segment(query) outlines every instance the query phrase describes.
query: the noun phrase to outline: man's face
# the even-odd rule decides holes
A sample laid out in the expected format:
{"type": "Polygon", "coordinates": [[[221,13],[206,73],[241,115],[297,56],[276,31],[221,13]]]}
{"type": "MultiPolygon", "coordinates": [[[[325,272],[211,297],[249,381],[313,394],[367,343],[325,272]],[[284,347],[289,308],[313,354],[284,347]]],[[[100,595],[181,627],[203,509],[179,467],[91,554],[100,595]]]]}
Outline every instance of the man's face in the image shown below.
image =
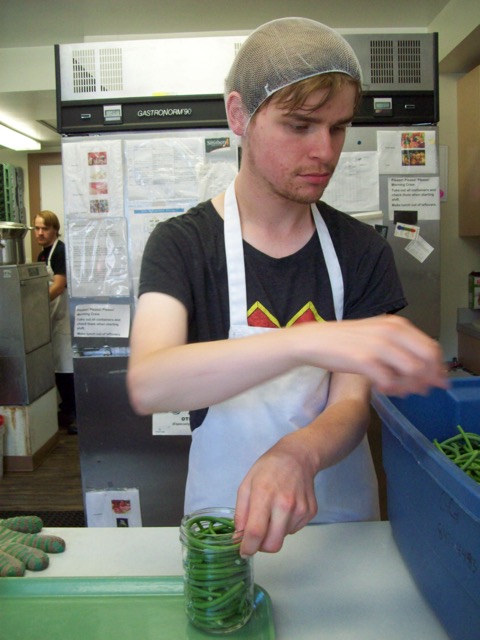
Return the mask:
{"type": "Polygon", "coordinates": [[[36,239],[39,245],[44,248],[53,245],[57,237],[57,231],[52,227],[46,226],[44,220],[41,216],[36,216],[34,224],[34,230],[36,239]]]}
{"type": "Polygon", "coordinates": [[[341,88],[331,99],[318,109],[311,111],[312,107],[319,103],[326,90],[320,90],[311,94],[302,108],[288,114],[284,107],[273,99],[257,113],[250,123],[245,134],[242,160],[254,183],[262,192],[266,191],[294,202],[310,204],[320,199],[331,178],[338,161],[345,140],[346,130],[353,117],[356,94],[355,87],[349,84],[341,88]]]}

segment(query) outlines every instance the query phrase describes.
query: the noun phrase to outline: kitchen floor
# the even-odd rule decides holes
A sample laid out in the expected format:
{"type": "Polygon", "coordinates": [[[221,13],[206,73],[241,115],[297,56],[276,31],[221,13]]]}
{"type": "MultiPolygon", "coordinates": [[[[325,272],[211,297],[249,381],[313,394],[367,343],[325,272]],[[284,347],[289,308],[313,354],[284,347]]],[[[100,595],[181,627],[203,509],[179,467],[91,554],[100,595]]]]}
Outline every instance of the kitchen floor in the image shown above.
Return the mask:
{"type": "Polygon", "coordinates": [[[70,511],[83,511],[83,502],[78,443],[78,436],[67,434],[66,430],[60,430],[58,444],[35,470],[19,472],[5,472],[0,481],[0,519],[3,512],[17,511],[28,512],[35,516],[39,511],[45,512],[70,511]]]}

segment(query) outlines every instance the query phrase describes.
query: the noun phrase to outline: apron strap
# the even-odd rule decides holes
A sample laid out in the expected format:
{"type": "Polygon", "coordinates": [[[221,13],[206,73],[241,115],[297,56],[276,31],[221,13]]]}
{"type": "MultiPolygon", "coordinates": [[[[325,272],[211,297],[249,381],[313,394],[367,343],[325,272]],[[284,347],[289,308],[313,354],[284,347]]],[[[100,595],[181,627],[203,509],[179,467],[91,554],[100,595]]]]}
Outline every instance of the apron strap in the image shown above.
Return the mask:
{"type": "Polygon", "coordinates": [[[246,285],[245,266],[243,252],[243,243],[240,219],[235,192],[235,181],[233,181],[226,190],[225,199],[224,227],[226,258],[228,278],[228,288],[230,305],[230,326],[237,326],[247,324],[247,304],[246,285]]]}
{"type": "Polygon", "coordinates": [[[57,245],[59,239],[57,238],[52,246],[52,247],[49,253],[47,261],[47,267],[50,267],[51,259],[57,245]]]}
{"type": "Polygon", "coordinates": [[[329,277],[333,298],[335,314],[337,321],[342,320],[344,308],[344,284],[341,269],[335,249],[329,232],[325,222],[318,209],[317,204],[311,204],[311,210],[317,230],[325,261],[329,277]]]}

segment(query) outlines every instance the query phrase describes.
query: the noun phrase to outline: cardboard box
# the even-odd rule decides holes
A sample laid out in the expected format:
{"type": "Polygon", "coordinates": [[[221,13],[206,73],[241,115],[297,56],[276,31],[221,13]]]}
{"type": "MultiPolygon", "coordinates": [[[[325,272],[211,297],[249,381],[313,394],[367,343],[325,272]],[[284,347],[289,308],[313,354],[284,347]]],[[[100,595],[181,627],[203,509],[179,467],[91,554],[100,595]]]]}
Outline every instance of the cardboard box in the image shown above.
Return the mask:
{"type": "Polygon", "coordinates": [[[479,637],[480,621],[480,486],[433,445],[434,437],[441,441],[458,433],[457,428],[458,423],[467,431],[480,433],[480,377],[452,378],[449,391],[436,390],[427,397],[412,395],[405,399],[391,398],[376,394],[372,402],[382,421],[383,463],[386,471],[388,516],[391,522],[394,537],[404,560],[422,593],[453,640],[470,640],[479,637]]]}
{"type": "Polygon", "coordinates": [[[469,309],[480,309],[480,272],[471,272],[469,275],[468,287],[469,309]]]}

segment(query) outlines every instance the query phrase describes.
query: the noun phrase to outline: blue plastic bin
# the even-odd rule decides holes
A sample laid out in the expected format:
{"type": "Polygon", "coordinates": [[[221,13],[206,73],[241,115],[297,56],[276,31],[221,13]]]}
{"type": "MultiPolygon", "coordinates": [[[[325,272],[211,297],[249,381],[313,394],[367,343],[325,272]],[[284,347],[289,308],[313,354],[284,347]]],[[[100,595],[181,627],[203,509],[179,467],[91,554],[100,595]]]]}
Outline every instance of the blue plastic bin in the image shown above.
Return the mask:
{"type": "Polygon", "coordinates": [[[449,391],[436,390],[426,397],[414,395],[401,399],[374,394],[373,405],[382,420],[382,436],[383,462],[387,479],[387,504],[394,537],[404,560],[419,588],[442,623],[450,637],[455,640],[473,640],[480,637],[480,486],[436,448],[432,441],[436,438],[441,441],[458,433],[457,425],[461,425],[465,431],[480,434],[480,377],[453,378],[449,391]]]}

